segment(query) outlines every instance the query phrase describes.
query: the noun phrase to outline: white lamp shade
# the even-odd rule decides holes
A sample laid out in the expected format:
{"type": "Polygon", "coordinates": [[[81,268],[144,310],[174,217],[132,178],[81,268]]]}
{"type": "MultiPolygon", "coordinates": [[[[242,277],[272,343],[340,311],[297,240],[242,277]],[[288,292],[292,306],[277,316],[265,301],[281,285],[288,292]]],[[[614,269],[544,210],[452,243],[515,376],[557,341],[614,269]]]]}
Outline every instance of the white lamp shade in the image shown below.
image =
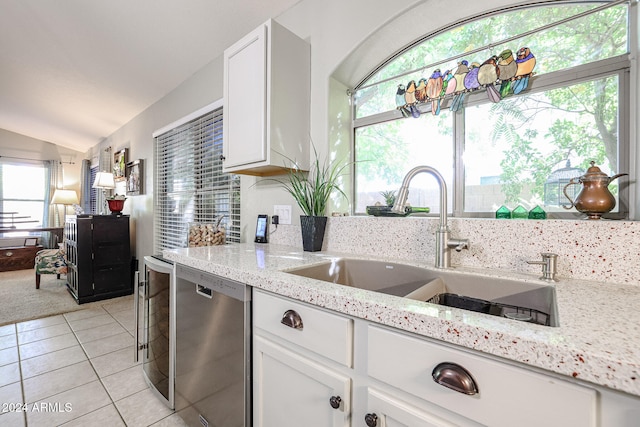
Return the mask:
{"type": "Polygon", "coordinates": [[[51,203],[52,204],[71,205],[80,203],[76,191],[72,190],[56,189],[52,198],[51,203]]]}
{"type": "Polygon", "coordinates": [[[93,184],[93,188],[110,189],[114,189],[115,185],[114,174],[107,172],[98,172],[95,179],[93,184]]]}

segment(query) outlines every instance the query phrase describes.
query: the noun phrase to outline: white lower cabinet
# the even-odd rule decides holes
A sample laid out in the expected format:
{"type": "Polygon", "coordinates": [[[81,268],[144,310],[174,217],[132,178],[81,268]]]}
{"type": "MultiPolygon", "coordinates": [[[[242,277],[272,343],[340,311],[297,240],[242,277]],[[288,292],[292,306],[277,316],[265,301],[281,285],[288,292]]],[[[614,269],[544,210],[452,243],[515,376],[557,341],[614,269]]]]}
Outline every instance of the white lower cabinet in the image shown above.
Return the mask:
{"type": "Polygon", "coordinates": [[[640,398],[571,380],[448,344],[340,314],[254,289],[253,304],[253,421],[255,427],[423,427],[478,426],[625,427],[637,426],[640,415],[640,398]]]}
{"type": "Polygon", "coordinates": [[[253,303],[253,427],[350,427],[352,383],[349,373],[352,362],[353,319],[263,292],[254,290],[253,303]]]}
{"type": "Polygon", "coordinates": [[[351,381],[349,377],[334,372],[329,368],[276,344],[271,343],[258,335],[254,340],[254,403],[253,426],[258,427],[349,427],[349,401],[351,393],[351,381]]]}
{"type": "Polygon", "coordinates": [[[452,427],[459,425],[455,423],[447,421],[440,416],[427,412],[412,405],[405,401],[397,399],[386,393],[380,391],[369,387],[367,395],[367,412],[364,417],[364,423],[357,423],[354,425],[363,425],[369,427],[452,427]]]}

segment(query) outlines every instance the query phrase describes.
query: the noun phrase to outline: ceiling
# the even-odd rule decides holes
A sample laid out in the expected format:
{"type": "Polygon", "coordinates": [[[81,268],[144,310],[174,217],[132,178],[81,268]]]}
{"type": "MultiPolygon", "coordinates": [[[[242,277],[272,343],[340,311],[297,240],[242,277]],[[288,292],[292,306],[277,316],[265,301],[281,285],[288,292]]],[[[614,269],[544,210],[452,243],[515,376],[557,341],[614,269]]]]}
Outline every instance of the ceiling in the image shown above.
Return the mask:
{"type": "Polygon", "coordinates": [[[300,0],[37,0],[0,0],[0,128],[83,152],[101,141],[180,84],[213,59],[221,55],[224,49],[271,17],[276,17],[300,0]]]}

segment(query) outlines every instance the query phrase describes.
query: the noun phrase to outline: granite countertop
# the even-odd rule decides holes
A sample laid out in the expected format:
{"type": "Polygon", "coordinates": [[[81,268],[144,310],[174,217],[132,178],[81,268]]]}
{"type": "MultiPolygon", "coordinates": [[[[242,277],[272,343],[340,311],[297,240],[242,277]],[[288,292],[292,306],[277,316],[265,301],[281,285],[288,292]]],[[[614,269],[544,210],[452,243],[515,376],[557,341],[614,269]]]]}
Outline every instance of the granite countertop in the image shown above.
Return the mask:
{"type": "MultiPolygon", "coordinates": [[[[342,257],[381,260],[433,269],[432,265],[419,261],[380,258],[328,252],[305,252],[297,248],[272,244],[264,245],[248,243],[206,247],[165,250],[163,256],[173,261],[235,280],[262,289],[332,310],[518,362],[628,393],[640,397],[640,287],[624,284],[601,283],[561,278],[555,285],[560,327],[548,327],[400,298],[288,274],[284,270],[325,261],[329,258],[342,257]]],[[[541,283],[535,275],[466,268],[454,268],[460,272],[541,283]]]]}

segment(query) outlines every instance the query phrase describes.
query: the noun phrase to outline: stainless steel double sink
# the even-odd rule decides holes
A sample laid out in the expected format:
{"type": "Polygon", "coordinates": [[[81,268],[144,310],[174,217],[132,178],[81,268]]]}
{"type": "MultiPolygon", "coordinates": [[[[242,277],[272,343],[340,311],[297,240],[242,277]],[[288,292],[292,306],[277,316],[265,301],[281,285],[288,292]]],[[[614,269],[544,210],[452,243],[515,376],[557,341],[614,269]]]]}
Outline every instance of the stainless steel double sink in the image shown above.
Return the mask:
{"type": "Polygon", "coordinates": [[[323,263],[291,269],[284,272],[296,275],[370,291],[489,314],[549,326],[558,326],[558,319],[555,290],[553,286],[523,281],[495,278],[447,270],[429,269],[388,262],[346,258],[336,258],[323,263]]]}

